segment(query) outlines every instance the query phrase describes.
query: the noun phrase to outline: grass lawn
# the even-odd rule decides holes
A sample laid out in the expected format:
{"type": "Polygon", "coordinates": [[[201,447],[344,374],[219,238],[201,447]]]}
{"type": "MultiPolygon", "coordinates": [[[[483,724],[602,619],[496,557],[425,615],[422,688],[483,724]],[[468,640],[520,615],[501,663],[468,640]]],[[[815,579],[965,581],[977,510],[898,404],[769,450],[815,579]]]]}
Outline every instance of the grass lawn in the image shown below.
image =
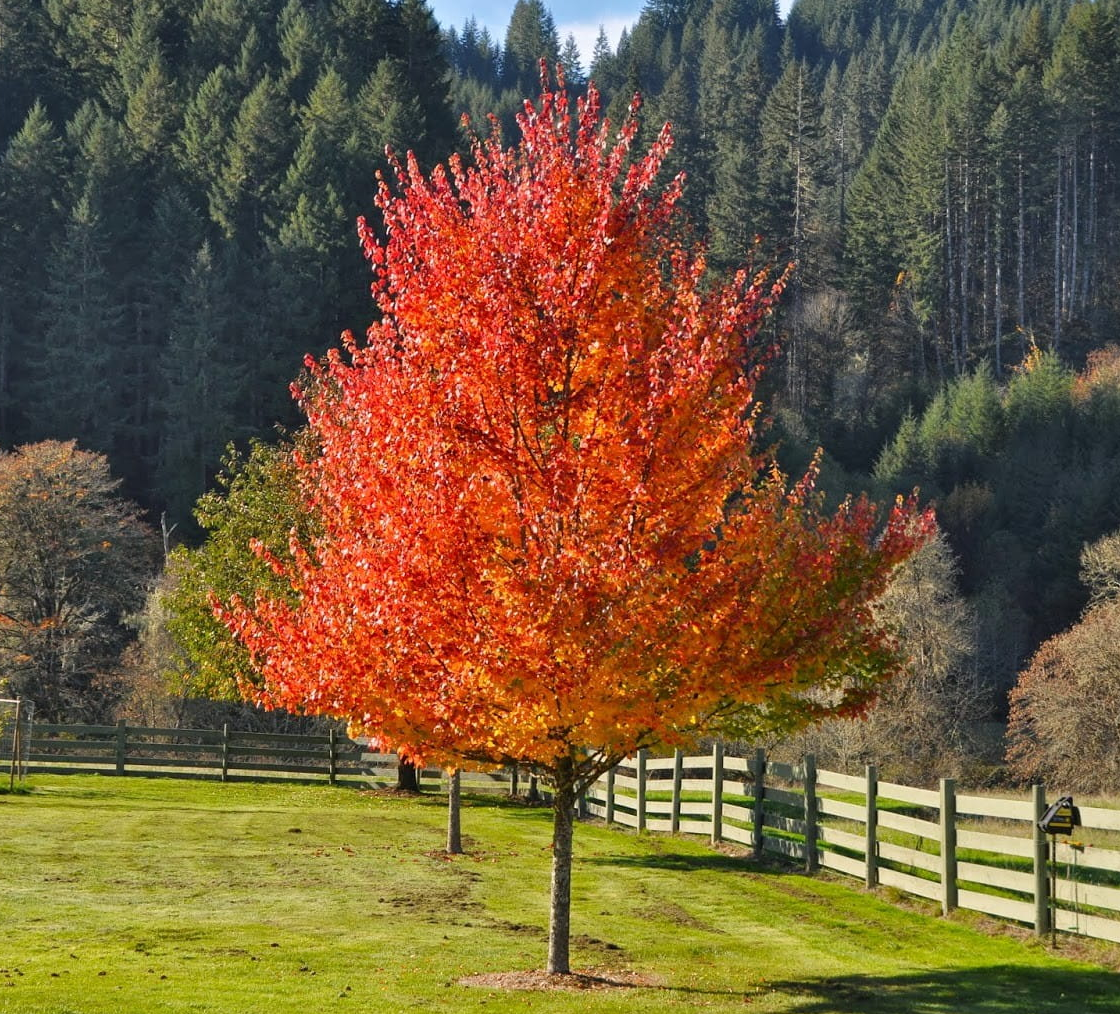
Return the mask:
{"type": "MultiPolygon", "coordinates": [[[[460,986],[461,976],[542,967],[546,948],[550,812],[483,798],[467,798],[463,818],[468,856],[443,858],[444,800],[376,796],[322,786],[250,785],[119,778],[38,776],[27,792],[0,796],[0,1014],[81,1014],[175,1012],[314,1014],[325,1010],[579,1012],[746,1011],[807,1014],[1120,1013],[1120,975],[1099,965],[1076,962],[1021,934],[982,932],[967,922],[900,908],[855,887],[722,855],[693,840],[628,833],[593,825],[577,826],[573,894],[574,967],[638,972],[654,985],[589,992],[536,992],[460,986]]],[[[1117,951],[1089,951],[1113,962],[1117,951]]]]}

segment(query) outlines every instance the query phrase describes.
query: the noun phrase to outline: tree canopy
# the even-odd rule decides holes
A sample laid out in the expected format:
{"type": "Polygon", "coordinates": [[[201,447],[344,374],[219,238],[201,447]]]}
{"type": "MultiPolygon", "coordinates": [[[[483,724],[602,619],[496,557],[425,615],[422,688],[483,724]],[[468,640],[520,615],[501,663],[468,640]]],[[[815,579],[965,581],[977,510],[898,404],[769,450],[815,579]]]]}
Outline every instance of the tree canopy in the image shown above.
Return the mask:
{"type": "Polygon", "coordinates": [[[266,704],[342,717],[381,746],[448,764],[516,761],[552,777],[556,831],[549,971],[568,972],[568,886],[574,794],[607,767],[644,746],[685,741],[705,731],[799,725],[825,712],[857,713],[900,660],[870,609],[894,567],[920,544],[930,522],[911,504],[898,504],[884,521],[864,498],[823,513],[811,473],[791,486],[760,447],[756,386],[773,349],[762,330],[785,280],[742,270],[724,287],[706,286],[704,256],[679,240],[680,180],[654,185],[672,137],[665,128],[644,155],[630,157],[638,121],[630,116],[613,141],[593,86],[572,112],[562,83],[519,114],[520,142],[507,150],[497,134],[473,142],[470,165],[456,157],[427,175],[412,157],[378,188],[386,238],[360,223],[380,315],[362,343],[351,337],[297,389],[318,453],[296,458],[305,498],[323,525],[317,538],[293,541],[291,560],[270,555],[295,594],[232,600],[220,613],[248,648],[263,685],[250,679],[248,691],[266,704]],[[837,691],[826,706],[806,692],[823,686],[837,691]]]}

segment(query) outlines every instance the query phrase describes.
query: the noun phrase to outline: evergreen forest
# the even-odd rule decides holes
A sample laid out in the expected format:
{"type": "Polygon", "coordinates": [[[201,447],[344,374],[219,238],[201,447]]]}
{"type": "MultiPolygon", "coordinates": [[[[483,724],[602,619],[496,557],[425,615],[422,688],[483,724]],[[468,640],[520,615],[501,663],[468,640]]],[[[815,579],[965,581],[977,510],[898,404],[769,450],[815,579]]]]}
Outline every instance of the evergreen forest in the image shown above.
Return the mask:
{"type": "Polygon", "coordinates": [[[189,546],[203,539],[193,508],[214,487],[228,447],[272,440],[299,422],[288,388],[307,354],[319,358],[345,328],[363,332],[373,311],[354,219],[372,213],[376,173],[387,168],[386,150],[413,150],[425,167],[470,144],[461,117],[488,132],[488,114],[510,137],[520,101],[539,92],[539,60],[562,64],[570,86],[595,81],[616,124],[640,92],[643,148],[666,120],[673,124],[672,173],[685,172],[689,225],[716,275],[749,262],[795,265],[773,329],[782,351],[766,382],[773,440],[790,471],[803,470],[822,447],[820,487],[831,497],[866,488],[882,499],[920,487],[946,537],[944,579],[968,613],[968,686],[983,687],[985,717],[1006,718],[1008,692],[1040,644],[1076,623],[1095,592],[1082,570],[1083,552],[1120,526],[1120,0],[797,0],[784,23],[773,0],[651,0],[614,46],[602,31],[592,53],[581,53],[541,0],[516,0],[504,39],[477,24],[439,25],[424,0],[0,0],[0,447],[66,439],[107,457],[124,493],[189,546]]]}

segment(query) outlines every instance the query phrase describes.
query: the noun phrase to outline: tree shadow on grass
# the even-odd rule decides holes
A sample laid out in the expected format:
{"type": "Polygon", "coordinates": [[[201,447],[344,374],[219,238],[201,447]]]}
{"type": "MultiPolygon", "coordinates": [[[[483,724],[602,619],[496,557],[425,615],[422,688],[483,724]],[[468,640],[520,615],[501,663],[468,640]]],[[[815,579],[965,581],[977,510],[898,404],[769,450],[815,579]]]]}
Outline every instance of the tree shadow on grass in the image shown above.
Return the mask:
{"type": "Polygon", "coordinates": [[[683,871],[697,870],[744,871],[758,868],[750,859],[717,853],[696,855],[679,853],[663,853],[659,854],[627,855],[613,855],[580,857],[579,862],[583,865],[598,865],[641,869],[683,871]]]}
{"type": "Polygon", "coordinates": [[[581,857],[578,862],[585,865],[597,865],[656,870],[688,871],[695,870],[710,870],[740,872],[794,873],[793,868],[756,860],[751,856],[738,856],[719,853],[697,854],[663,852],[658,853],[635,855],[608,855],[581,857]]]}
{"type": "Polygon", "coordinates": [[[1120,1011],[1120,977],[1112,972],[1074,967],[1032,968],[1015,965],[999,965],[990,967],[942,970],[879,976],[862,974],[810,979],[766,982],[768,992],[788,995],[791,1004],[783,1009],[792,1014],[987,1014],[1101,1014],[1120,1011]]]}

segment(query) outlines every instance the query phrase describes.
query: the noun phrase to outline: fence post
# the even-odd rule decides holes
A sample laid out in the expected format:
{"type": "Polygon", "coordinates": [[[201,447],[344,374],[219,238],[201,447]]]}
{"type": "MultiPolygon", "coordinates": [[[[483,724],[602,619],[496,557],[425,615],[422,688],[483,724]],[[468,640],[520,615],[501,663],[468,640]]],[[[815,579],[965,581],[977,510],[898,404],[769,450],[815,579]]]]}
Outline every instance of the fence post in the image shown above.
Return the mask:
{"type": "Polygon", "coordinates": [[[940,779],[940,868],[942,903],[943,914],[948,914],[958,907],[956,814],[955,779],[940,779]]]}
{"type": "Polygon", "coordinates": [[[805,870],[810,873],[816,870],[818,863],[817,835],[818,831],[818,809],[816,787],[816,768],[815,755],[807,754],[804,758],[804,816],[806,828],[805,833],[805,870]]]}
{"type": "Polygon", "coordinates": [[[229,762],[229,726],[226,722],[222,728],[221,755],[221,782],[227,782],[229,762]]]}
{"type": "Polygon", "coordinates": [[[866,768],[866,789],[865,854],[865,886],[869,888],[877,886],[878,882],[877,814],[877,767],[869,764],[866,768]]]}
{"type": "Polygon", "coordinates": [[[614,812],[615,780],[617,765],[610,767],[607,772],[606,791],[605,814],[605,820],[608,825],[614,822],[614,812]]]}
{"type": "Polygon", "coordinates": [[[679,833],[681,810],[681,797],[683,773],[683,755],[681,749],[676,749],[674,753],[673,782],[671,812],[671,833],[679,833]]]}
{"type": "Polygon", "coordinates": [[[456,769],[448,774],[448,815],[446,849],[447,855],[457,855],[462,854],[461,816],[461,777],[460,770],[456,769]]]}
{"type": "Polygon", "coordinates": [[[328,760],[328,781],[331,786],[336,785],[337,773],[337,761],[338,757],[337,748],[337,738],[336,729],[329,729],[328,760]]]}
{"type": "Polygon", "coordinates": [[[1047,810],[1044,784],[1032,785],[1032,795],[1034,818],[1032,825],[1032,834],[1034,850],[1033,864],[1035,884],[1034,888],[1035,914],[1034,928],[1036,936],[1043,937],[1049,932],[1050,924],[1048,872],[1047,868],[1048,852],[1046,836],[1039,824],[1047,810]]]}
{"type": "Polygon", "coordinates": [[[646,829],[646,767],[647,753],[646,749],[639,749],[637,759],[637,800],[636,804],[637,816],[637,829],[640,833],[646,829]]]}
{"type": "Polygon", "coordinates": [[[723,777],[723,744],[718,739],[713,746],[712,761],[712,821],[711,840],[712,844],[719,844],[722,839],[723,777]]]}
{"type": "MultiPolygon", "coordinates": [[[[21,723],[21,714],[22,698],[17,698],[15,702],[12,758],[10,770],[9,791],[14,791],[17,767],[22,764],[21,723]]],[[[23,776],[21,771],[21,780],[23,776]]]]}
{"type": "Polygon", "coordinates": [[[752,831],[752,848],[755,859],[760,859],[763,852],[763,838],[766,756],[764,748],[759,747],[755,753],[753,794],[752,831]]]}
{"type": "Polygon", "coordinates": [[[125,771],[127,744],[127,727],[125,719],[120,719],[117,724],[116,735],[116,751],[115,749],[116,771],[116,775],[123,775],[125,771]]]}

